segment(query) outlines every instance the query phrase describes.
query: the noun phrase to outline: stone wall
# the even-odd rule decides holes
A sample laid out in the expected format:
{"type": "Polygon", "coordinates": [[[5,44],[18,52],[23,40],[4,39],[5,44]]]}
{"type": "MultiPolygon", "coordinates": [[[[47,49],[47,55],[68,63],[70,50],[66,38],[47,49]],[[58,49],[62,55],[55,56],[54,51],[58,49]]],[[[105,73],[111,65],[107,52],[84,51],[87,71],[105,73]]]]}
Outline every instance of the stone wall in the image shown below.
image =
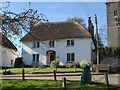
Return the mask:
{"type": "MultiPolygon", "coordinates": [[[[117,46],[120,45],[120,2],[114,2],[110,3],[109,1],[111,1],[109,0],[108,1],[106,4],[107,18],[107,25],[108,39],[108,43],[109,47],[117,46]]],[[[120,1],[120,0],[117,0],[119,1],[120,1]]]]}

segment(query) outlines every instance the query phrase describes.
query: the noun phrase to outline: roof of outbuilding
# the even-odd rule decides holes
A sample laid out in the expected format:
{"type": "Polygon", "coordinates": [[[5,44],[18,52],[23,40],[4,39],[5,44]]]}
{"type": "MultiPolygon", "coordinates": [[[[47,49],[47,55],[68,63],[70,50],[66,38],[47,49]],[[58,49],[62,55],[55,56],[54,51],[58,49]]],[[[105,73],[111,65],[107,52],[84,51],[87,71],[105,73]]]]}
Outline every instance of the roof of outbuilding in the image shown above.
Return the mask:
{"type": "Polygon", "coordinates": [[[37,25],[34,30],[30,30],[30,32],[24,36],[21,40],[23,42],[37,41],[40,40],[38,41],[52,40],[61,39],[76,38],[91,38],[91,34],[89,33],[87,29],[78,23],[76,22],[71,22],[66,21],[62,22],[55,22],[48,24],[44,24],[40,26],[41,25],[37,25]]]}
{"type": "Polygon", "coordinates": [[[14,50],[17,51],[17,49],[11,41],[5,36],[0,32],[0,45],[2,45],[3,46],[14,50]]]}

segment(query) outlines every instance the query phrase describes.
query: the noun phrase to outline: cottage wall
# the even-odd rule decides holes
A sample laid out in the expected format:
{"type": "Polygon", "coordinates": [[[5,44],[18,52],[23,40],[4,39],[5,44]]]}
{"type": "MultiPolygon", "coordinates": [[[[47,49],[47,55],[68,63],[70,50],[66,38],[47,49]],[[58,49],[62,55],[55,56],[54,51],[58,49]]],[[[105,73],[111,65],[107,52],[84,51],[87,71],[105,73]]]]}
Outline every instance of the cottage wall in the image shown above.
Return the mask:
{"type": "Polygon", "coordinates": [[[50,48],[48,43],[50,42],[48,41],[40,42],[40,47],[38,48],[33,48],[33,42],[23,42],[23,44],[22,55],[24,63],[28,65],[32,65],[33,60],[31,59],[33,58],[32,55],[33,54],[39,54],[39,60],[38,65],[49,65],[49,62],[47,57],[46,54],[47,51],[52,50],[56,52],[56,60],[59,60],[61,65],[65,64],[67,61],[67,53],[75,53],[75,62],[81,62],[83,60],[89,60],[90,62],[91,58],[91,45],[92,41],[91,38],[74,38],[71,40],[74,40],[74,46],[67,46],[67,40],[70,40],[68,39],[63,39],[55,40],[55,47],[51,48],[50,48]]]}
{"type": "Polygon", "coordinates": [[[0,67],[14,67],[15,58],[17,57],[16,52],[12,49],[6,48],[1,46],[0,44],[0,47],[3,47],[0,49],[2,49],[1,53],[2,53],[1,57],[2,56],[1,60],[3,61],[1,62],[2,64],[0,67]]]}

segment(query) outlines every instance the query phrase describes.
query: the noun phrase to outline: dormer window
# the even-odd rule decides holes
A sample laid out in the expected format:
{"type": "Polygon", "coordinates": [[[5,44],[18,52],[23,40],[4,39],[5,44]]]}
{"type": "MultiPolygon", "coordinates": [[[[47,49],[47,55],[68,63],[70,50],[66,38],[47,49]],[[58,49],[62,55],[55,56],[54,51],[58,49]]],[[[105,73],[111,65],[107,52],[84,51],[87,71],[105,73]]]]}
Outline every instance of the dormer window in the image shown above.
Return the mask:
{"type": "Polygon", "coordinates": [[[67,46],[73,46],[74,44],[74,40],[67,40],[67,46]]]}
{"type": "Polygon", "coordinates": [[[33,48],[39,48],[40,44],[39,46],[39,42],[33,42],[33,48]]]}
{"type": "Polygon", "coordinates": [[[54,41],[49,41],[49,47],[54,47],[54,41]]]}

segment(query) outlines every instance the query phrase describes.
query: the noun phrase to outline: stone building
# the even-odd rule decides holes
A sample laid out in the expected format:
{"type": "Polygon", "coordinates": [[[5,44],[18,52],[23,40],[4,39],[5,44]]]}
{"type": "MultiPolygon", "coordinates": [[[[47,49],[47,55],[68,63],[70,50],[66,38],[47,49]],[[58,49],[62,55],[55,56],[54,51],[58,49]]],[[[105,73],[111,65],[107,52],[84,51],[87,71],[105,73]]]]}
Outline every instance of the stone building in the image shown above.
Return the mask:
{"type": "Polygon", "coordinates": [[[107,24],[108,38],[108,43],[109,47],[114,47],[115,45],[115,47],[120,45],[120,0],[107,0],[106,4],[107,16],[107,24]]]}

